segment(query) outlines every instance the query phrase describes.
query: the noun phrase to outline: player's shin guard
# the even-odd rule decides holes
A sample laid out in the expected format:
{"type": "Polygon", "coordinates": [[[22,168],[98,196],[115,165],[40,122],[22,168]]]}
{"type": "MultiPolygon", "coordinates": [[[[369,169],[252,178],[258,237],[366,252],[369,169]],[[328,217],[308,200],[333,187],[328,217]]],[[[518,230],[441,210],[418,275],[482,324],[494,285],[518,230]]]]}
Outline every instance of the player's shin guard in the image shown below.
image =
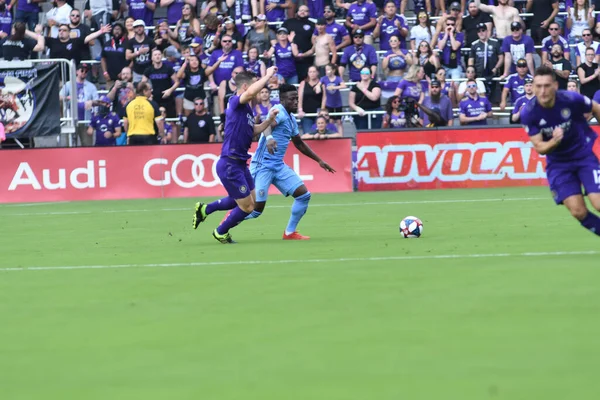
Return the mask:
{"type": "Polygon", "coordinates": [[[594,233],[599,236],[600,236],[600,217],[596,216],[593,212],[589,212],[588,213],[584,219],[580,221],[581,225],[593,233],[594,233]]]}
{"type": "Polygon", "coordinates": [[[208,204],[206,208],[206,214],[208,215],[216,211],[223,210],[230,210],[236,207],[237,205],[235,201],[236,200],[229,196],[224,198],[223,198],[216,201],[208,204]]]}
{"type": "Polygon", "coordinates": [[[255,210],[254,210],[244,219],[248,220],[251,219],[258,218],[262,213],[255,210]]]}
{"type": "Polygon", "coordinates": [[[296,198],[295,197],[291,210],[291,215],[287,226],[285,232],[288,235],[296,231],[298,225],[302,217],[306,213],[311,196],[311,192],[308,192],[296,198]]]}
{"type": "Polygon", "coordinates": [[[228,232],[232,228],[236,226],[244,220],[249,214],[245,212],[238,207],[235,207],[231,212],[227,218],[221,222],[217,229],[218,235],[222,235],[228,232]]]}

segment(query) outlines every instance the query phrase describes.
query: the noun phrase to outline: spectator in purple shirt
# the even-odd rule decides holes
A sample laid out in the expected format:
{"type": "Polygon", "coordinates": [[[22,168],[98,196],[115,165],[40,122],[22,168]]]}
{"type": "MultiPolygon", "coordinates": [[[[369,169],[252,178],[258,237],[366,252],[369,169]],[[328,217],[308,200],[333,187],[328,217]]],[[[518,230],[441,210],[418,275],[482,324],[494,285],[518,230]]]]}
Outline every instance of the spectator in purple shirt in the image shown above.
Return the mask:
{"type": "Polygon", "coordinates": [[[570,48],[567,40],[560,36],[560,27],[558,23],[552,22],[549,26],[548,30],[550,35],[541,40],[542,52],[541,56],[542,60],[542,64],[549,59],[548,54],[553,46],[553,45],[558,44],[562,47],[564,54],[565,59],[570,60],[570,48]]]}
{"type": "Polygon", "coordinates": [[[502,92],[500,105],[501,111],[506,107],[508,94],[510,94],[511,100],[513,102],[524,94],[524,87],[526,79],[532,79],[531,75],[527,73],[528,69],[526,61],[522,59],[517,62],[517,73],[509,75],[505,84],[502,92]]]}
{"type": "Polygon", "coordinates": [[[343,76],[345,69],[345,65],[349,65],[349,79],[355,82],[360,81],[360,72],[363,67],[369,67],[372,72],[371,77],[374,79],[376,75],[378,63],[378,58],[375,49],[370,45],[364,43],[364,34],[362,30],[357,30],[353,35],[354,46],[346,47],[340,60],[339,75],[343,76]]]}
{"type": "Polygon", "coordinates": [[[156,7],[156,0],[126,0],[129,7],[129,16],[133,17],[136,20],[143,20],[146,26],[154,26],[154,14],[156,7]]]}
{"type": "Polygon", "coordinates": [[[493,116],[491,104],[487,98],[479,96],[477,92],[477,84],[475,80],[472,79],[467,81],[467,94],[461,101],[459,106],[460,110],[459,119],[462,125],[487,125],[487,118],[492,117],[493,116]]]}
{"type": "Polygon", "coordinates": [[[286,9],[291,8],[292,6],[292,0],[260,0],[260,14],[265,14],[268,22],[283,22],[286,18],[286,9]]]}
{"type": "MultiPolygon", "coordinates": [[[[453,126],[453,113],[451,101],[449,97],[441,93],[441,83],[435,79],[431,81],[429,95],[424,99],[422,104],[428,109],[438,113],[442,119],[442,123],[434,126],[453,126]]],[[[428,114],[421,108],[419,110],[423,127],[430,127],[432,123],[428,114]]]]}
{"type": "Polygon", "coordinates": [[[160,0],[160,7],[167,7],[167,20],[170,25],[175,25],[182,16],[182,10],[183,6],[187,3],[195,9],[197,2],[196,0],[160,0]]]}
{"type": "Polygon", "coordinates": [[[437,44],[438,49],[442,52],[440,59],[442,65],[452,80],[460,79],[463,73],[461,57],[461,51],[464,41],[464,33],[456,31],[456,19],[453,17],[447,17],[445,28],[443,32],[439,34],[439,40],[437,44]]]}
{"type": "Polygon", "coordinates": [[[407,49],[406,40],[409,33],[408,26],[404,17],[396,14],[397,9],[394,0],[388,0],[385,5],[385,11],[384,15],[380,16],[377,21],[377,24],[374,30],[373,35],[375,38],[380,37],[380,50],[390,50],[389,40],[391,36],[397,36],[400,41],[400,49],[407,49]]]}
{"type": "Polygon", "coordinates": [[[7,8],[6,4],[6,0],[0,0],[0,39],[3,39],[11,34],[11,29],[13,20],[11,12],[7,8]]]}
{"type": "Polygon", "coordinates": [[[426,90],[423,80],[425,76],[423,67],[416,65],[412,65],[409,69],[404,78],[398,85],[395,91],[394,95],[401,98],[406,97],[411,98],[419,102],[423,101],[426,90]]]}
{"type": "Polygon", "coordinates": [[[525,59],[530,73],[533,73],[534,69],[533,54],[535,52],[533,39],[523,33],[523,26],[518,22],[511,22],[511,35],[504,38],[501,49],[504,53],[504,73],[501,78],[505,78],[510,74],[516,72],[516,65],[518,60],[525,59]]]}
{"type": "Polygon", "coordinates": [[[221,48],[212,52],[209,63],[209,67],[206,68],[206,74],[209,78],[212,87],[213,84],[218,87],[221,82],[229,79],[234,68],[239,67],[244,67],[243,54],[238,50],[233,48],[232,37],[228,35],[224,35],[221,39],[221,48]]]}
{"type": "Polygon", "coordinates": [[[348,7],[347,15],[345,24],[349,31],[353,34],[360,30],[365,33],[365,44],[373,44],[373,39],[372,34],[377,22],[376,18],[377,16],[377,8],[374,3],[368,3],[364,0],[357,0],[348,7]]]}
{"type": "Polygon", "coordinates": [[[287,29],[282,27],[277,30],[277,42],[267,53],[267,59],[270,59],[274,54],[275,58],[275,63],[278,68],[277,73],[283,77],[288,84],[298,84],[298,75],[295,61],[295,57],[300,55],[296,44],[292,42],[294,34],[290,35],[287,29]]]}
{"type": "Polygon", "coordinates": [[[520,123],[520,115],[523,108],[531,100],[535,97],[533,90],[533,79],[527,78],[525,82],[524,88],[525,90],[525,94],[517,99],[514,103],[514,107],[511,116],[511,123],[520,123]]]}
{"type": "MultiPolygon", "coordinates": [[[[27,24],[27,30],[34,31],[35,27],[39,22],[39,14],[41,10],[38,4],[46,1],[44,0],[17,0],[17,6],[15,16],[15,22],[23,22],[27,24]]],[[[14,6],[14,0],[10,3],[14,6]]]]}
{"type": "Polygon", "coordinates": [[[92,114],[91,122],[87,130],[87,134],[90,136],[95,136],[95,146],[112,146],[116,145],[116,138],[121,135],[120,119],[117,114],[111,111],[111,101],[107,96],[103,96],[93,103],[96,105],[96,112],[92,114]]]}

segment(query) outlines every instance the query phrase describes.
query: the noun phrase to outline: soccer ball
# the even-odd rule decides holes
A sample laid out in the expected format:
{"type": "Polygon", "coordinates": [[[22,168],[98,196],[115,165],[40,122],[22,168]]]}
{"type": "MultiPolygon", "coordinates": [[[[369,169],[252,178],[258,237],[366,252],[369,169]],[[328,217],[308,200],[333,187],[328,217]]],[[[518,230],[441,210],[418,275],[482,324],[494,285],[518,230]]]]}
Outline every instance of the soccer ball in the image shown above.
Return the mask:
{"type": "Polygon", "coordinates": [[[399,229],[401,234],[404,238],[418,238],[422,235],[423,231],[423,225],[422,221],[418,218],[413,216],[406,216],[400,223],[399,229]]]}

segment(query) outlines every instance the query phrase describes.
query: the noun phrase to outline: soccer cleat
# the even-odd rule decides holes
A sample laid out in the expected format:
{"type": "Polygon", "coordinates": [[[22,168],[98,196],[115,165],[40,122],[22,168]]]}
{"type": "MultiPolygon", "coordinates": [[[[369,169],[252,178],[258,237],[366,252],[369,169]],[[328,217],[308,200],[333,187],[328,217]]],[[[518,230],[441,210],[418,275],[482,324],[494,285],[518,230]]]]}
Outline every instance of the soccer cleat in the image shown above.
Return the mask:
{"type": "Polygon", "coordinates": [[[200,223],[205,221],[207,216],[206,211],[206,209],[207,205],[203,203],[198,202],[195,206],[195,213],[193,219],[193,228],[196,229],[200,223]]]}
{"type": "Polygon", "coordinates": [[[217,232],[216,228],[213,232],[213,237],[218,241],[223,244],[233,244],[237,243],[237,242],[233,240],[230,233],[228,232],[225,234],[221,235],[217,232]]]}
{"type": "Polygon", "coordinates": [[[298,233],[299,232],[294,232],[288,235],[284,232],[282,239],[285,240],[309,240],[310,238],[309,236],[305,236],[298,233]]]}

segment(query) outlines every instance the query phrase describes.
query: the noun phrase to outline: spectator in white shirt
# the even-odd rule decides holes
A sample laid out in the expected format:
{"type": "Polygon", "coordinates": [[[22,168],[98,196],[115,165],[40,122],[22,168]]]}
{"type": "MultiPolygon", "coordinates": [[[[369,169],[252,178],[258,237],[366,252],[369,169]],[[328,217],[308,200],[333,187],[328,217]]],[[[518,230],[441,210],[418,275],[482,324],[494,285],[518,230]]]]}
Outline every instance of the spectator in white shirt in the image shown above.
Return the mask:
{"type": "Polygon", "coordinates": [[[47,18],[47,25],[51,28],[49,37],[58,38],[58,26],[62,24],[70,24],[70,14],[73,8],[64,0],[56,0],[56,7],[53,8],[46,14],[47,18]]]}
{"type": "Polygon", "coordinates": [[[427,43],[431,43],[433,38],[435,35],[435,28],[431,25],[429,17],[427,13],[423,10],[418,13],[418,24],[412,27],[410,32],[411,48],[412,51],[416,51],[419,47],[419,45],[422,41],[426,41],[427,43]]]}

